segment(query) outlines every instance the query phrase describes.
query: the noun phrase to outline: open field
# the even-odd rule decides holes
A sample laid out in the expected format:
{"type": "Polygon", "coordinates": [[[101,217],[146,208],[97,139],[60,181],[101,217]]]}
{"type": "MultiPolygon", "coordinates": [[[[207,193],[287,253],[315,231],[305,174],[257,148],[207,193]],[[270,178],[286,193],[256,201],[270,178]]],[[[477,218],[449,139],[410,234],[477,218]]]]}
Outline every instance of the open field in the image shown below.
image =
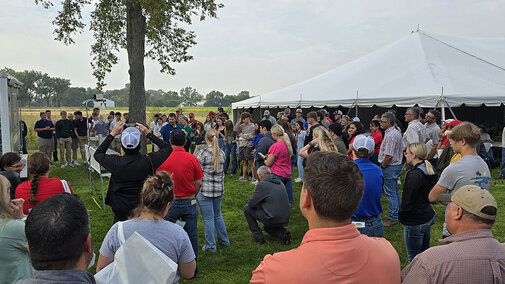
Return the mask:
{"type": "MultiPolygon", "coordinates": [[[[33,128],[37,120],[40,120],[40,112],[47,110],[51,110],[52,118],[58,120],[60,119],[60,111],[64,110],[68,112],[73,112],[78,110],[82,111],[85,117],[85,108],[65,107],[55,108],[51,107],[49,108],[23,108],[21,114],[22,120],[24,120],[28,128],[27,141],[28,149],[37,150],[36,134],[33,128]]],[[[201,121],[205,121],[205,118],[209,111],[216,111],[217,107],[186,107],[182,109],[186,115],[192,112],[195,114],[197,120],[201,121]]],[[[146,122],[149,124],[153,119],[154,113],[159,113],[168,114],[176,111],[179,107],[170,108],[148,107],[146,111],[146,122]]],[[[125,107],[121,108],[108,108],[102,113],[105,120],[107,114],[111,111],[118,111],[122,113],[128,112],[128,108],[125,107]]],[[[89,112],[91,116],[92,107],[89,112]]]]}
{"type": "MultiPolygon", "coordinates": [[[[218,247],[218,252],[214,254],[200,251],[198,263],[200,273],[197,279],[191,281],[181,280],[182,283],[247,283],[251,276],[251,273],[263,259],[264,255],[287,250],[298,246],[308,228],[307,224],[300,212],[298,206],[301,184],[294,184],[294,195],[295,199],[291,207],[291,219],[288,228],[292,234],[292,245],[285,246],[265,233],[266,243],[261,246],[251,241],[251,235],[248,229],[242,210],[248,199],[254,190],[254,186],[248,183],[236,182],[237,176],[225,176],[225,194],[223,198],[222,207],[223,216],[226,224],[231,243],[231,247],[218,247]]],[[[86,205],[89,211],[91,220],[91,228],[96,255],[106,234],[113,223],[113,214],[108,206],[104,210],[98,207],[91,197],[89,176],[86,168],[82,166],[62,169],[57,165],[52,171],[50,176],[65,179],[70,183],[75,192],[79,195],[86,205]]],[[[403,239],[403,232],[401,224],[390,228],[385,228],[385,235],[395,248],[400,256],[402,267],[407,264],[406,251],[403,239]]],[[[442,234],[442,225],[444,217],[444,208],[441,204],[433,206],[437,212],[436,223],[432,228],[431,246],[436,246],[442,234]]],[[[500,206],[505,206],[505,184],[500,180],[492,182],[491,191],[500,206]]],[[[502,212],[498,218],[493,230],[494,236],[502,243],[505,238],[505,218],[502,212]]],[[[200,248],[204,242],[203,224],[200,215],[198,228],[200,248]]],[[[382,217],[386,218],[388,209],[387,200],[383,197],[382,202],[384,210],[382,217]]],[[[93,175],[94,185],[97,191],[100,185],[98,177],[93,175]]],[[[101,205],[100,194],[95,190],[96,201],[101,205]]],[[[491,172],[494,178],[500,173],[496,169],[491,172]]],[[[94,266],[89,272],[94,272],[94,266]]],[[[105,188],[107,189],[108,179],[105,188]]]]}

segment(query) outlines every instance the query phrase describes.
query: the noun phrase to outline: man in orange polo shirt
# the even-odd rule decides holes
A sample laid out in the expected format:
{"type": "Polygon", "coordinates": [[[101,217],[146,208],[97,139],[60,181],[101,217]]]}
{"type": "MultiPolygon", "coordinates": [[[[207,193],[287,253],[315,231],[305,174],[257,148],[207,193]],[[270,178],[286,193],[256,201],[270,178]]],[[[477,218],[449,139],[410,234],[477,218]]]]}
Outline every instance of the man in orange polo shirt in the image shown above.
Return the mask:
{"type": "Polygon", "coordinates": [[[398,254],[390,243],[384,238],[369,237],[360,233],[355,224],[351,223],[351,217],[357,209],[363,194],[364,181],[361,172],[352,159],[347,156],[331,152],[315,152],[309,156],[305,170],[303,185],[300,198],[300,209],[303,215],[308,222],[309,230],[305,235],[300,246],[295,249],[266,256],[261,263],[253,273],[250,283],[379,283],[383,284],[392,283],[400,283],[400,264],[398,254]]]}
{"type": "Polygon", "coordinates": [[[195,196],[198,192],[202,183],[203,173],[199,162],[195,156],[185,151],[184,146],[186,142],[186,138],[185,134],[182,130],[176,129],[171,132],[170,137],[170,142],[173,148],[171,155],[168,158],[156,171],[165,171],[170,174],[174,183],[173,187],[175,198],[165,219],[172,222],[177,223],[183,226],[184,230],[188,233],[195,255],[198,256],[197,222],[198,212],[195,196]]]}

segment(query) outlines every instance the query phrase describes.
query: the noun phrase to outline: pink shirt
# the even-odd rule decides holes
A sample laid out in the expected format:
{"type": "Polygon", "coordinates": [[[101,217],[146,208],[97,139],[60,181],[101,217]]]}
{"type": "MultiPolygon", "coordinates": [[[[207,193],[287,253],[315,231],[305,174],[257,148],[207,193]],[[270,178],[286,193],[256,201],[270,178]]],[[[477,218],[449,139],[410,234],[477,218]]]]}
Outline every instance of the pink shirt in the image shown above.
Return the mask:
{"type": "Polygon", "coordinates": [[[383,284],[394,283],[400,283],[400,263],[398,254],[391,244],[385,238],[373,238],[360,234],[354,223],[345,226],[330,228],[322,228],[309,230],[305,235],[300,246],[289,251],[266,255],[262,262],[253,273],[250,283],[347,283],[379,283],[383,284]]]}
{"type": "Polygon", "coordinates": [[[268,150],[268,154],[273,154],[275,157],[273,164],[270,168],[271,173],[281,176],[281,177],[290,178],[292,173],[291,166],[291,160],[289,154],[288,148],[284,141],[281,140],[273,144],[268,150]]]}

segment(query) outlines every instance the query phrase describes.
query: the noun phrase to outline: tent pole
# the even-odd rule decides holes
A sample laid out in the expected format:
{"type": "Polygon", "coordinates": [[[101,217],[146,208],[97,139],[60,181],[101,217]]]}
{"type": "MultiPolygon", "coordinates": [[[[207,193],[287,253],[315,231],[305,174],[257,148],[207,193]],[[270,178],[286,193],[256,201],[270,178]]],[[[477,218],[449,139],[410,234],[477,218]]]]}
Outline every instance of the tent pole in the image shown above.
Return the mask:
{"type": "Polygon", "coordinates": [[[441,117],[442,121],[445,121],[446,120],[445,111],[445,103],[444,105],[445,99],[443,93],[443,86],[442,89],[442,93],[440,99],[439,97],[439,101],[438,103],[437,101],[437,106],[440,101],[442,101],[441,110],[441,117]]]}
{"type": "Polygon", "coordinates": [[[355,104],[356,110],[356,117],[360,117],[358,115],[358,92],[359,92],[357,89],[356,96],[356,100],[355,104]]]}
{"type": "Polygon", "coordinates": [[[447,101],[446,102],[444,98],[445,105],[446,104],[450,111],[454,119],[458,119],[457,118],[455,114],[450,106],[447,101]]]}

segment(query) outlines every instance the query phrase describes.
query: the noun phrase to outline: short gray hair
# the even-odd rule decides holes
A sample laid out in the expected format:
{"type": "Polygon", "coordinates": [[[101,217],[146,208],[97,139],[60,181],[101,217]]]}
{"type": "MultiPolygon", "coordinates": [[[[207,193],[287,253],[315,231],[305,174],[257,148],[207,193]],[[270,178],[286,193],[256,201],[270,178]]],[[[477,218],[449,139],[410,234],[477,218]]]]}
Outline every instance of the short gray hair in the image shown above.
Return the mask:
{"type": "Polygon", "coordinates": [[[258,168],[257,171],[258,176],[266,177],[267,176],[271,174],[271,172],[269,168],[269,167],[266,166],[262,166],[258,168]]]}
{"type": "Polygon", "coordinates": [[[395,116],[394,114],[390,112],[385,112],[387,113],[382,114],[382,118],[385,118],[387,122],[391,124],[392,125],[394,125],[395,121],[395,116]]]}
{"type": "Polygon", "coordinates": [[[413,113],[412,114],[415,118],[416,119],[420,118],[419,117],[420,111],[418,107],[411,107],[406,109],[409,110],[413,113]]]}

